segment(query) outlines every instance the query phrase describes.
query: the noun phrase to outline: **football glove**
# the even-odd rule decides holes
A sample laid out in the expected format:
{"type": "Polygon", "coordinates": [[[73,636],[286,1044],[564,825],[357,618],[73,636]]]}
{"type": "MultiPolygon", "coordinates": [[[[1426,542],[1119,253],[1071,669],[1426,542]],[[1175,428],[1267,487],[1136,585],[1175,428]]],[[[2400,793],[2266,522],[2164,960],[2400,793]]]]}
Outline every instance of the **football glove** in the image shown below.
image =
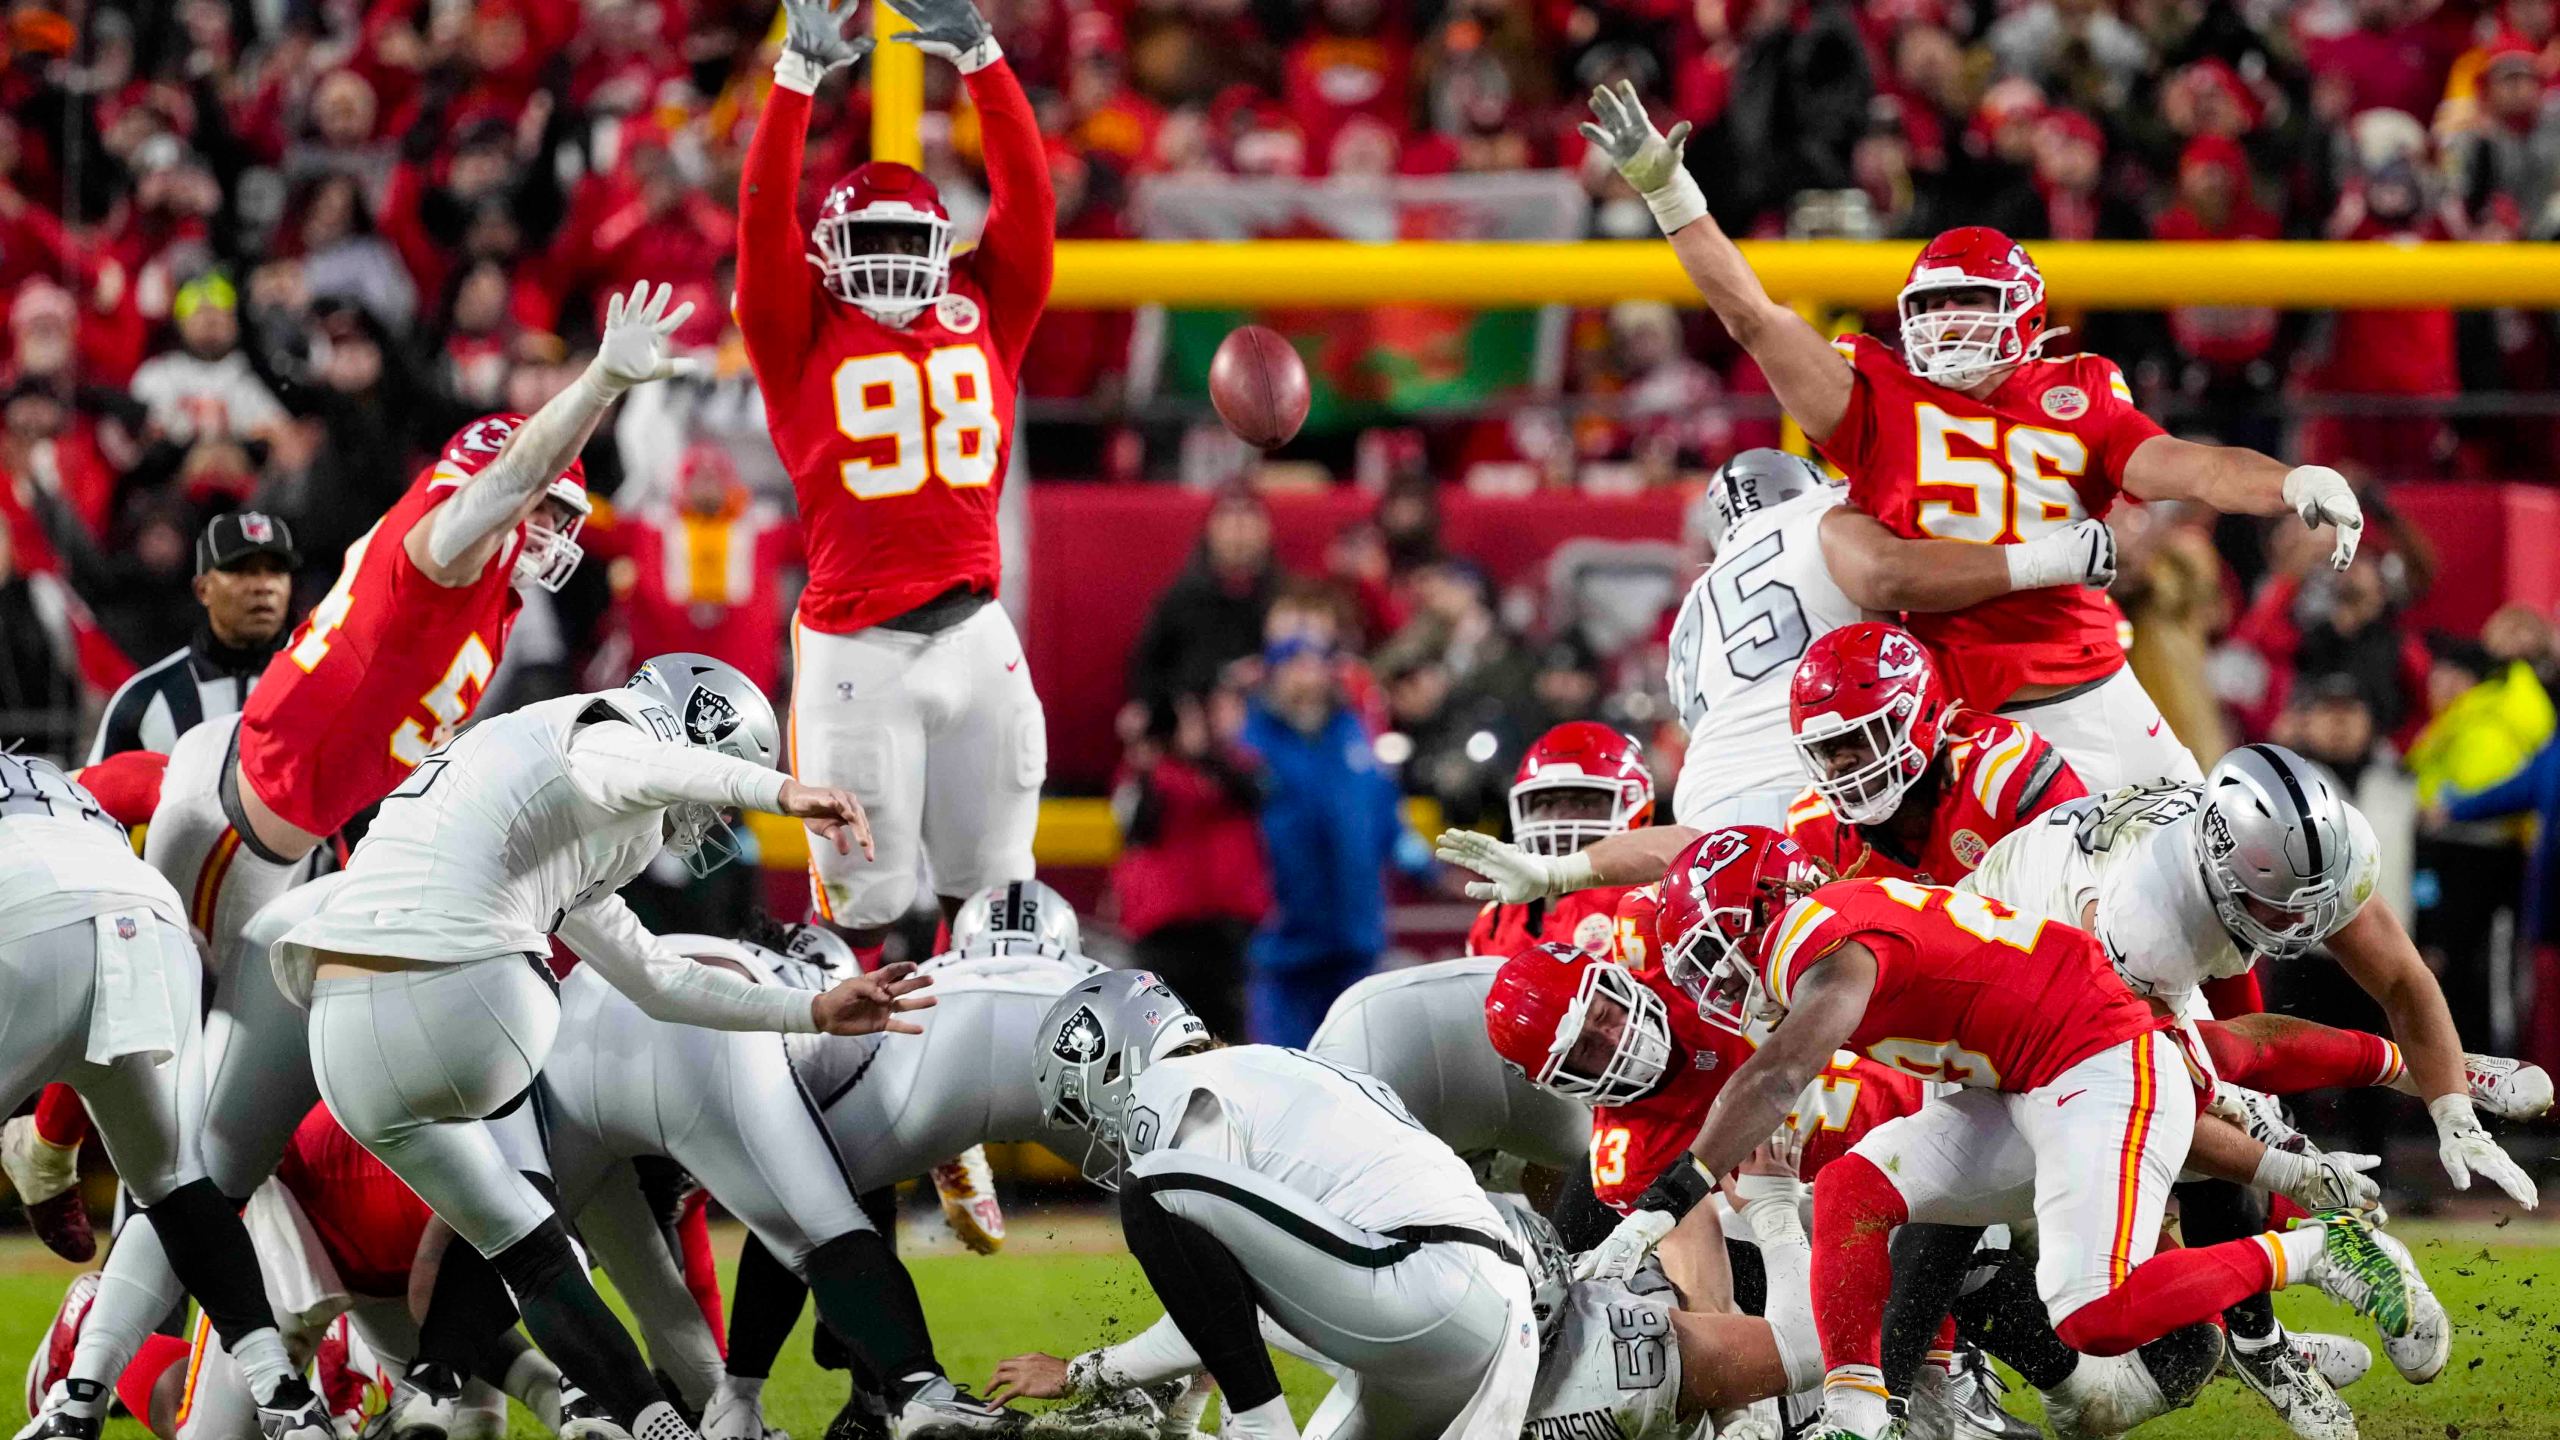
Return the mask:
{"type": "Polygon", "coordinates": [[[1465,893],[1471,898],[1507,904],[1526,904],[1586,888],[1593,882],[1589,859],[1579,852],[1563,857],[1538,856],[1481,832],[1453,829],[1444,831],[1437,840],[1435,853],[1440,860],[1487,877],[1466,884],[1465,893]]]}
{"type": "Polygon", "coordinates": [[[1601,1244],[1573,1259],[1572,1279],[1577,1282],[1599,1280],[1623,1284],[1678,1222],[1668,1212],[1659,1210],[1639,1209],[1623,1218],[1601,1244]]]}
{"type": "Polygon", "coordinates": [[[1684,148],[1691,129],[1689,122],[1677,122],[1667,136],[1654,128],[1631,82],[1623,79],[1614,87],[1596,87],[1588,103],[1595,120],[1579,125],[1580,134],[1605,155],[1631,187],[1646,200],[1666,237],[1708,213],[1703,193],[1684,167],[1684,148]]]}
{"type": "Polygon", "coordinates": [[[645,280],[637,283],[628,296],[615,295],[609,303],[605,328],[594,364],[607,387],[617,393],[643,382],[670,378],[696,369],[693,362],[674,356],[671,338],[695,309],[689,301],[667,314],[673,287],[660,283],[653,293],[645,280]]]}
{"type": "Polygon", "coordinates": [[[2467,1095],[2447,1094],[2430,1102],[2429,1112],[2438,1129],[2440,1162],[2458,1190],[2469,1190],[2475,1174],[2494,1183],[2528,1211],[2538,1206],[2538,1186],[2480,1125],[2473,1103],[2467,1095]]]}
{"type": "Polygon", "coordinates": [[[2002,547],[2013,591],[2074,584],[2103,588],[2111,584],[2117,573],[2117,547],[2114,532],[2103,520],[2088,517],[2032,541],[2002,547]]]}
{"type": "Polygon", "coordinates": [[[989,27],[971,0],[885,0],[891,9],[915,28],[893,33],[892,39],[952,62],[964,74],[976,73],[1002,55],[989,27]]]}
{"type": "Polygon", "coordinates": [[[2333,569],[2343,571],[2351,564],[2358,548],[2364,522],[2359,501],[2343,474],[2327,466],[2307,465],[2296,467],[2287,474],[2282,485],[2282,495],[2307,527],[2330,525],[2336,528],[2332,557],[2333,569]]]}
{"type": "Polygon", "coordinates": [[[782,0],[786,27],[783,53],[776,60],[777,81],[801,93],[813,93],[819,83],[834,70],[854,64],[870,52],[875,43],[869,34],[847,39],[842,28],[851,15],[850,0],[782,0]]]}
{"type": "Polygon", "coordinates": [[[2367,1173],[2379,1166],[2378,1155],[2313,1151],[2300,1153],[2270,1148],[2262,1157],[2255,1176],[2256,1186],[2287,1197],[2307,1210],[2372,1210],[2380,1201],[2380,1185],[2367,1173]]]}

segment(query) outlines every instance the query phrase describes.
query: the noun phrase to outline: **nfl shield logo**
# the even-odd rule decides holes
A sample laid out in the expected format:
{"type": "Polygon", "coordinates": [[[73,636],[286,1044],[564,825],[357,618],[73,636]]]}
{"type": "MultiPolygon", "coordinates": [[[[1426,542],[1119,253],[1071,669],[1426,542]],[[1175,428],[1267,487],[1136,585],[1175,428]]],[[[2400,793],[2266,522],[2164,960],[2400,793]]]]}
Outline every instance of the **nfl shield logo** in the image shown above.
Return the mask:
{"type": "Polygon", "coordinates": [[[118,916],[115,921],[117,933],[121,939],[128,940],[135,938],[137,931],[136,921],[131,916],[118,916]]]}
{"type": "Polygon", "coordinates": [[[270,543],[274,537],[273,521],[268,515],[256,512],[244,512],[240,517],[241,531],[249,542],[261,544],[270,543]]]}

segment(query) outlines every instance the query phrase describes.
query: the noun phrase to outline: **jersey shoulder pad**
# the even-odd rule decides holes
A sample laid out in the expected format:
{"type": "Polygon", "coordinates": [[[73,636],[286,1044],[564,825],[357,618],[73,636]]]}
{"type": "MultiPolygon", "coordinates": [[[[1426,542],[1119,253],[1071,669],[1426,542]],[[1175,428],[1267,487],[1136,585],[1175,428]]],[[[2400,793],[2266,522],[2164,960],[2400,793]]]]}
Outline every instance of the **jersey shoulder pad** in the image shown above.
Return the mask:
{"type": "Polygon", "coordinates": [[[596,692],[586,697],[589,703],[579,711],[577,723],[581,724],[620,719],[652,737],[671,744],[686,744],[683,731],[675,715],[664,705],[644,694],[626,688],[596,692]]]}
{"type": "Polygon", "coordinates": [[[1795,827],[1832,819],[1832,811],[1820,794],[1809,788],[1789,805],[1786,816],[1787,825],[1791,832],[1795,827]]]}
{"type": "Polygon", "coordinates": [[[1986,815],[1999,819],[2023,819],[2033,814],[2046,801],[2059,798],[2054,783],[2068,768],[2059,751],[2025,724],[2004,717],[1985,716],[1965,742],[1968,750],[1963,759],[1967,787],[1986,815]]]}
{"type": "Polygon", "coordinates": [[[1802,970],[1849,939],[1855,932],[1854,926],[1818,892],[1795,901],[1778,919],[1765,943],[1766,975],[1771,995],[1781,1005],[1788,1005],[1796,979],[1802,970]]]}

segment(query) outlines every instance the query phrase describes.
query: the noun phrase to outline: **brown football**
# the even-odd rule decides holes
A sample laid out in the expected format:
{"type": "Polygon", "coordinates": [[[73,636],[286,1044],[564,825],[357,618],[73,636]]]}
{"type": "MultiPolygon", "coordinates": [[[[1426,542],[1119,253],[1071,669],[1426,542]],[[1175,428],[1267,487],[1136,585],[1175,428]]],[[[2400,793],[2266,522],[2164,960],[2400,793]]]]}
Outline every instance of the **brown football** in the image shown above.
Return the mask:
{"type": "Polygon", "coordinates": [[[1308,417],[1311,400],[1310,380],[1301,358],[1283,337],[1267,327],[1248,325],[1233,330],[1220,344],[1209,369],[1208,386],[1214,408],[1230,431],[1249,444],[1268,451],[1289,441],[1308,417]]]}

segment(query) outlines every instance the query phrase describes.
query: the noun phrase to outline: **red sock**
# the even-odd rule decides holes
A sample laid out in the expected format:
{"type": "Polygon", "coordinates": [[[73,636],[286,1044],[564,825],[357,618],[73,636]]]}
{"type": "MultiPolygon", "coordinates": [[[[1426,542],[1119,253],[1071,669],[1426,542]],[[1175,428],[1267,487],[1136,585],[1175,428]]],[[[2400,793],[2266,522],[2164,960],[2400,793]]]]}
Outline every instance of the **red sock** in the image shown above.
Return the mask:
{"type": "Polygon", "coordinates": [[[133,1416],[148,1426],[152,1415],[152,1396],[158,1382],[171,1366],[186,1363],[192,1349],[187,1341],[165,1334],[155,1333],[147,1336],[135,1357],[117,1378],[115,1389],[117,1396],[133,1416]]]}
{"type": "Polygon", "coordinates": [[[2268,1245],[2254,1237],[2198,1248],[2163,1252],[2135,1267],[2115,1289],[2064,1317],[2054,1328],[2058,1337],[2075,1351],[2099,1357],[2122,1355],[2184,1326],[2209,1320],[2240,1300],[2269,1289],[2276,1279],[2268,1245]]]}
{"type": "Polygon", "coordinates": [[[40,1092],[33,1111],[36,1133],[48,1143],[60,1147],[76,1146],[86,1139],[89,1127],[87,1112],[77,1093],[67,1084],[54,1083],[45,1085],[40,1092]]]}
{"type": "Polygon", "coordinates": [[[2231,1083],[2282,1096],[2322,1088],[2354,1088],[2387,1084],[2399,1077],[2404,1066],[2398,1046],[2376,1035],[2335,1028],[2288,1016],[2260,1013],[2229,1022],[2199,1022],[2216,1073],[2231,1083]]]}
{"type": "Polygon", "coordinates": [[[1883,1172],[1865,1157],[1851,1153],[1822,1168],[1815,1185],[1811,1276],[1816,1325],[1827,1370],[1849,1365],[1880,1367],[1882,1321],[1891,1286],[1890,1238],[1893,1230],[1908,1220],[1907,1203],[1883,1172]]]}
{"type": "Polygon", "coordinates": [[[708,1192],[696,1191],[688,1200],[676,1224],[686,1284],[701,1311],[722,1356],[726,1359],[725,1304],[707,1225],[708,1192]]]}
{"type": "Polygon", "coordinates": [[[2272,1194],[2269,1198],[2269,1229],[2280,1232],[2290,1228],[2294,1221],[2308,1218],[2308,1212],[2290,1198],[2272,1194]]]}

